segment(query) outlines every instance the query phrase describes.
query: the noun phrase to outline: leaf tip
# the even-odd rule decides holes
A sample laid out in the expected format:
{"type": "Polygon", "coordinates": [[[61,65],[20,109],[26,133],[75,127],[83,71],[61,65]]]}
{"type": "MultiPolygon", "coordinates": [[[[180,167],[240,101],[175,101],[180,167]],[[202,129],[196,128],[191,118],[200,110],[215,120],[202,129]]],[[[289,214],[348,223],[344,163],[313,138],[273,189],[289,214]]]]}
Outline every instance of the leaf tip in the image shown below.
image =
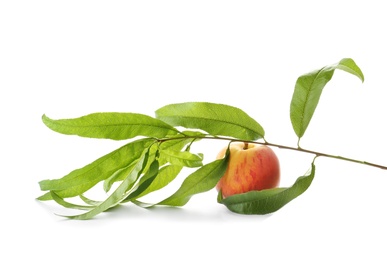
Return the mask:
{"type": "Polygon", "coordinates": [[[353,59],[349,58],[344,58],[338,63],[337,68],[338,68],[348,72],[356,76],[364,83],[364,75],[361,69],[360,68],[353,59]]]}
{"type": "Polygon", "coordinates": [[[49,121],[51,121],[51,119],[45,114],[43,114],[41,118],[43,123],[48,127],[49,121]]]}

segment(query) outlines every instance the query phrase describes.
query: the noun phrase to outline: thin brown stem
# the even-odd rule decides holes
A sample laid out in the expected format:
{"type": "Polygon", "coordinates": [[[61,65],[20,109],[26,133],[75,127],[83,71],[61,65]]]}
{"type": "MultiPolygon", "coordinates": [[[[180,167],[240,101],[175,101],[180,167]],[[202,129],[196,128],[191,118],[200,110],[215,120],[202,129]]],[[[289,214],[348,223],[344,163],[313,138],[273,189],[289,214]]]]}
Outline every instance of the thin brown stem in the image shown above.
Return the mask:
{"type": "Polygon", "coordinates": [[[294,147],[288,146],[272,143],[267,142],[266,140],[262,142],[260,141],[251,141],[240,139],[236,139],[227,137],[209,136],[183,136],[181,137],[174,137],[161,139],[157,139],[160,143],[172,140],[185,139],[205,139],[220,140],[224,140],[234,142],[241,142],[245,143],[245,147],[250,143],[265,145],[275,147],[282,149],[292,150],[294,151],[306,153],[315,155],[315,157],[324,157],[342,160],[365,165],[382,169],[387,171],[387,166],[381,165],[360,160],[353,159],[341,156],[338,156],[311,150],[304,149],[300,147],[294,147]]]}

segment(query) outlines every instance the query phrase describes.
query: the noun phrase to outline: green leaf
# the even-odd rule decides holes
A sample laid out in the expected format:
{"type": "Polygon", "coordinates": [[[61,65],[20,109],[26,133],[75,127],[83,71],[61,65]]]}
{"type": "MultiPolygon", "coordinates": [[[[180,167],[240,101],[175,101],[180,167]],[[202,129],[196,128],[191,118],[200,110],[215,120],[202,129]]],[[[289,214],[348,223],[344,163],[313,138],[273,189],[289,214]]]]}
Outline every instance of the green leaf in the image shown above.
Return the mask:
{"type": "Polygon", "coordinates": [[[221,191],[219,193],[218,202],[225,205],[228,209],[236,213],[245,214],[266,214],[274,212],[281,208],[288,203],[306,191],[309,187],[314,177],[315,173],[315,167],[313,162],[310,170],[303,176],[299,177],[296,181],[291,187],[287,188],[276,188],[258,191],[251,191],[246,193],[230,196],[224,199],[222,198],[221,191]]]}
{"type": "Polygon", "coordinates": [[[130,174],[126,177],[112,194],[104,201],[100,204],[89,211],[85,213],[73,216],[64,216],[69,218],[74,219],[84,220],[92,218],[102,212],[108,209],[116,206],[123,200],[128,196],[127,192],[134,184],[143,170],[146,166],[149,154],[149,149],[143,152],[140,159],[136,164],[136,165],[132,170],[130,174]]]}
{"type": "Polygon", "coordinates": [[[160,157],[162,158],[173,165],[183,166],[190,167],[198,167],[202,166],[203,155],[201,154],[194,154],[187,151],[179,151],[168,149],[162,149],[164,150],[160,150],[160,157]]]}
{"type": "MultiPolygon", "coordinates": [[[[182,131],[184,132],[171,136],[168,137],[170,140],[160,143],[159,148],[161,150],[173,150],[179,152],[186,146],[185,151],[187,151],[188,153],[191,144],[196,141],[199,141],[201,137],[206,136],[203,133],[195,131],[182,131]]],[[[165,156],[160,156],[159,161],[160,161],[160,165],[163,165],[169,162],[170,156],[166,156],[166,158],[163,157],[165,156]]]]}
{"type": "Polygon", "coordinates": [[[261,125],[243,111],[241,109],[227,105],[204,102],[186,102],[188,103],[171,104],[161,108],[156,111],[156,118],[157,118],[174,126],[181,126],[186,128],[201,129],[212,135],[217,135],[233,137],[248,140],[255,140],[264,137],[264,131],[261,125]]]}
{"type": "Polygon", "coordinates": [[[205,192],[215,187],[218,182],[223,175],[226,170],[228,162],[228,154],[225,158],[218,160],[212,162],[203,166],[193,173],[188,176],[183,182],[180,188],[173,194],[169,197],[162,201],[158,203],[158,205],[183,206],[188,202],[193,195],[200,193],[205,192]]]}
{"type": "Polygon", "coordinates": [[[80,205],[67,202],[62,198],[54,192],[52,191],[50,191],[50,194],[54,201],[60,205],[67,208],[77,209],[84,210],[89,210],[93,208],[94,208],[94,206],[86,205],[80,205]]]}
{"type": "Polygon", "coordinates": [[[102,203],[102,201],[98,201],[92,200],[88,198],[81,194],[80,196],[79,194],[79,198],[80,198],[86,203],[89,205],[93,206],[97,206],[102,203]]]}
{"type": "Polygon", "coordinates": [[[195,131],[184,131],[175,135],[168,136],[167,141],[164,141],[160,143],[160,149],[164,149],[164,150],[168,149],[172,149],[178,151],[182,150],[186,145],[196,141],[198,141],[203,137],[206,135],[201,132],[195,131]]]}
{"type": "Polygon", "coordinates": [[[168,185],[170,182],[174,180],[181,171],[183,167],[182,166],[172,165],[167,165],[161,168],[160,168],[158,173],[155,178],[152,182],[147,188],[134,198],[130,198],[130,199],[133,203],[133,199],[136,199],[144,196],[150,193],[161,189],[168,185]]]}
{"type": "MultiPolygon", "coordinates": [[[[56,192],[61,198],[71,197],[83,194],[83,193],[91,188],[99,182],[108,178],[118,170],[127,167],[141,156],[143,150],[151,146],[154,142],[154,140],[149,138],[145,138],[127,144],[81,168],[73,171],[59,179],[49,180],[44,180],[39,183],[41,190],[46,191],[51,190],[56,192]]],[[[41,200],[48,200],[52,199],[50,192],[38,198],[41,200]]]]}
{"type": "Polygon", "coordinates": [[[162,121],[143,114],[129,113],[116,113],[95,113],[80,117],[79,118],[54,120],[49,118],[45,115],[43,115],[42,119],[45,125],[54,131],[64,134],[71,135],[76,135],[84,137],[97,138],[103,138],[117,140],[129,139],[138,136],[142,136],[162,138],[170,134],[174,134],[179,131],[162,121]]]}
{"type": "Polygon", "coordinates": [[[347,72],[352,74],[356,76],[363,82],[364,82],[364,76],[361,70],[354,61],[353,59],[347,58],[343,58],[337,65],[336,63],[336,68],[347,72]]]}
{"type": "Polygon", "coordinates": [[[134,160],[131,164],[118,170],[113,174],[111,176],[104,180],[103,187],[105,192],[109,192],[111,188],[115,182],[121,181],[126,178],[126,177],[132,170],[135,166],[137,162],[137,160],[134,160]]]}
{"type": "MultiPolygon", "coordinates": [[[[105,191],[105,192],[109,192],[109,191],[114,183],[121,181],[126,178],[126,176],[130,173],[132,168],[134,167],[137,162],[138,159],[133,161],[132,160],[131,164],[126,167],[122,168],[117,171],[104,181],[103,187],[105,191]]],[[[158,151],[158,146],[154,145],[150,147],[149,157],[154,159],[150,159],[149,161],[153,161],[155,159],[156,153],[160,153],[158,151]]]]}
{"type": "Polygon", "coordinates": [[[353,60],[348,58],[344,58],[339,63],[324,67],[320,69],[301,76],[297,79],[291,102],[290,107],[290,116],[292,125],[295,132],[299,139],[303,136],[311,120],[319,101],[320,97],[325,86],[331,79],[336,68],[350,73],[356,76],[361,80],[364,81],[363,73],[353,60]]]}
{"type": "Polygon", "coordinates": [[[156,178],[159,172],[159,163],[157,159],[150,164],[149,170],[140,180],[138,184],[136,189],[129,194],[122,202],[130,201],[132,199],[138,198],[153,182],[156,178]]]}

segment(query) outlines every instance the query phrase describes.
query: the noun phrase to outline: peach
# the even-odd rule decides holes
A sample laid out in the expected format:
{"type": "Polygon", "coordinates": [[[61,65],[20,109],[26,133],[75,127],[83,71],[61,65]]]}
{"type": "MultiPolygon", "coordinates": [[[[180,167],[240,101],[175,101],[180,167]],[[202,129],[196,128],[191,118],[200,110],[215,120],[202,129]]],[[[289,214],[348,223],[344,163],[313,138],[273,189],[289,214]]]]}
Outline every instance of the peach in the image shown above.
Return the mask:
{"type": "MultiPolygon", "coordinates": [[[[224,198],[233,195],[255,190],[259,191],[260,190],[274,188],[279,185],[280,177],[280,167],[278,158],[272,149],[268,146],[251,143],[235,142],[230,144],[230,154],[228,166],[225,173],[216,185],[216,189],[221,191],[224,198]]],[[[223,158],[227,150],[227,146],[221,150],[217,156],[217,159],[223,158]]]]}

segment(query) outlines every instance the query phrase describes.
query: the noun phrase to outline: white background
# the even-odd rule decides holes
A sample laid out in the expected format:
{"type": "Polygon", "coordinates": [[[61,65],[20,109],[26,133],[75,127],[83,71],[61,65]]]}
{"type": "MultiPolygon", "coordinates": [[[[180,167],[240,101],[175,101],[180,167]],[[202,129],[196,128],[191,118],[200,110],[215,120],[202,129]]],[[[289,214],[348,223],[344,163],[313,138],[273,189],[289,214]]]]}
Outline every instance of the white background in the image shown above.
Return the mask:
{"type": "MultiPolygon", "coordinates": [[[[24,257],[39,259],[129,259],[134,258],[187,259],[219,258],[238,259],[349,259],[355,256],[361,259],[386,259],[387,205],[387,171],[352,163],[324,158],[316,159],[316,177],[309,190],[274,214],[262,216],[246,216],[234,214],[216,202],[215,190],[195,196],[181,209],[159,208],[147,210],[128,204],[87,221],[70,221],[53,213],[70,213],[55,204],[38,202],[34,199],[42,194],[38,185],[39,180],[58,178],[120,146],[122,142],[88,139],[57,134],[46,128],[41,121],[42,113],[54,118],[72,118],[95,112],[136,112],[151,115],[158,108],[166,104],[189,101],[206,101],[224,103],[241,108],[264,126],[267,141],[295,146],[297,141],[289,121],[289,104],[296,79],[302,74],[337,62],[346,57],[353,58],[364,72],[365,82],[345,72],[337,71],[325,89],[314,117],[301,143],[306,148],[386,165],[386,61],[387,57],[385,32],[387,21],[386,10],[381,1],[199,1],[5,1],[0,2],[0,90],[1,212],[0,217],[1,259],[20,259],[24,257]]],[[[312,157],[288,151],[275,149],[281,161],[283,186],[289,185],[309,168],[312,157]]],[[[219,142],[198,144],[194,149],[205,154],[205,161],[211,161],[225,143],[219,142]]]]}

